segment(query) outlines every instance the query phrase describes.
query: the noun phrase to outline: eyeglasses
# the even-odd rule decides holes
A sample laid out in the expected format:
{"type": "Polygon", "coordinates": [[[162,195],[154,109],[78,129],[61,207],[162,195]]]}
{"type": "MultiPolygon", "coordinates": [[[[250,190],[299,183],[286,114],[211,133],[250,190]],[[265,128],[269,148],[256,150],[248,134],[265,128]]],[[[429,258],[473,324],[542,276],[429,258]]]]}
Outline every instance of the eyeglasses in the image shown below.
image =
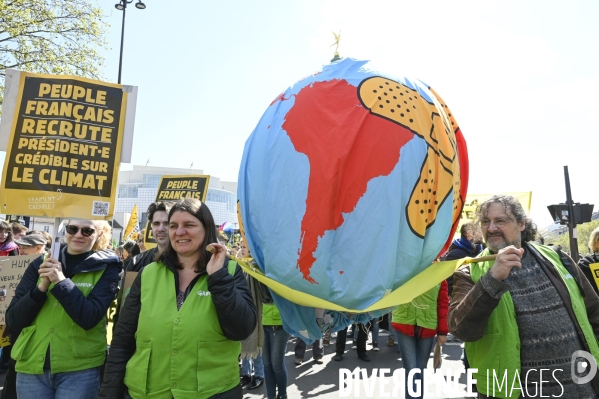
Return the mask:
{"type": "Polygon", "coordinates": [[[81,234],[85,237],[90,237],[95,231],[95,229],[87,227],[79,228],[78,226],[72,225],[67,225],[65,228],[66,232],[71,235],[75,235],[79,230],[81,230],[81,234]]]}
{"type": "Polygon", "coordinates": [[[491,220],[493,221],[486,219],[481,219],[480,223],[482,227],[489,227],[492,222],[497,228],[503,228],[510,222],[515,220],[511,218],[497,218],[499,219],[491,220]]]}

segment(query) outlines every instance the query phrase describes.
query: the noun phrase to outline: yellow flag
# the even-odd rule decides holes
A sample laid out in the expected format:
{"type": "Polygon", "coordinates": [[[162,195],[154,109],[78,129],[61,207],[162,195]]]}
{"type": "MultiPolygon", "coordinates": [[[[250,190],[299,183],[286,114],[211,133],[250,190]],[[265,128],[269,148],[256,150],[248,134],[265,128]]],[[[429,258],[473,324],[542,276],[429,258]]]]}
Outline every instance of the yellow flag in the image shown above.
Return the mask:
{"type": "MultiPolygon", "coordinates": [[[[459,235],[460,229],[463,224],[475,221],[475,216],[476,208],[485,201],[493,196],[495,194],[473,194],[469,193],[467,196],[463,206],[461,218],[457,229],[456,230],[456,235],[459,235]]],[[[512,196],[518,200],[527,214],[531,213],[530,212],[532,197],[532,192],[507,192],[499,194],[512,196]]]]}
{"type": "Polygon", "coordinates": [[[139,231],[138,218],[138,213],[137,204],[135,204],[130,218],[124,233],[123,236],[127,240],[131,234],[135,230],[139,231]]]}

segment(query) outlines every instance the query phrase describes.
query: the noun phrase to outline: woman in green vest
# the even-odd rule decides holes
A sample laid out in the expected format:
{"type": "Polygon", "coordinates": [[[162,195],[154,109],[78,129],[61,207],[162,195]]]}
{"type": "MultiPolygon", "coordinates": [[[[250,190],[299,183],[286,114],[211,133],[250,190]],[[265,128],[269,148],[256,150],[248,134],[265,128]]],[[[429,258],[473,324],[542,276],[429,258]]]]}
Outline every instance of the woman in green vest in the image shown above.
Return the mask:
{"type": "Polygon", "coordinates": [[[210,210],[197,199],[185,199],[174,204],[169,213],[169,243],[157,262],[151,263],[139,272],[124,303],[113,337],[99,397],[121,399],[126,392],[132,398],[172,399],[242,398],[242,390],[240,385],[238,359],[241,347],[240,342],[251,334],[256,325],[256,310],[241,268],[227,257],[225,245],[217,244],[217,230],[210,210]],[[216,250],[212,255],[206,248],[209,243],[216,250]]]}
{"type": "Polygon", "coordinates": [[[445,344],[448,332],[447,317],[449,301],[447,281],[444,280],[430,290],[415,298],[411,302],[399,305],[393,312],[392,319],[392,325],[395,330],[402,358],[406,379],[406,398],[411,399],[422,398],[423,386],[423,374],[436,338],[439,345],[445,344]],[[411,384],[409,373],[414,369],[411,384]],[[410,388],[414,393],[410,395],[410,388]]]}
{"type": "Polygon", "coordinates": [[[112,250],[106,250],[110,242],[110,229],[106,221],[71,220],[65,228],[67,245],[61,248],[57,259],[41,256],[30,263],[16,289],[15,295],[6,313],[7,326],[14,332],[20,332],[12,351],[12,357],[16,362],[17,379],[16,385],[18,398],[53,399],[92,399],[96,397],[100,383],[100,368],[104,363],[106,355],[106,312],[118,292],[119,275],[122,265],[117,255],[112,250]]]}
{"type": "Polygon", "coordinates": [[[287,399],[287,380],[288,376],[284,361],[287,343],[291,335],[283,329],[281,316],[278,309],[275,304],[263,304],[262,311],[262,321],[264,332],[263,360],[266,386],[268,399],[287,399]]]}

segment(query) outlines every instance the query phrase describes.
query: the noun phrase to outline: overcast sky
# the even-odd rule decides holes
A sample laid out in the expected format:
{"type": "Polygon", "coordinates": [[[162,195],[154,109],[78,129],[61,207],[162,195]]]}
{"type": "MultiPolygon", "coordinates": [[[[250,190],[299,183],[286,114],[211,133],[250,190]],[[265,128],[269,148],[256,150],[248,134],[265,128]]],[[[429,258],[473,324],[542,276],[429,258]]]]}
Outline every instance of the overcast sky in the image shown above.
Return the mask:
{"type": "MultiPolygon", "coordinates": [[[[599,1],[586,1],[360,1],[191,1],[168,1],[145,0],[146,10],[127,7],[122,83],[139,86],[133,157],[133,164],[164,166],[199,168],[224,180],[236,181],[245,141],[272,100],[289,86],[328,63],[334,54],[332,31],[341,32],[340,56],[377,61],[384,71],[415,77],[429,84],[448,104],[462,129],[470,153],[469,193],[492,193],[532,190],[532,217],[543,227],[551,222],[546,205],[565,201],[563,165],[569,166],[574,201],[599,204],[599,190],[596,183],[599,142],[597,127],[599,80],[599,1]]],[[[112,26],[107,39],[111,47],[106,53],[105,80],[116,82],[117,76],[122,14],[108,1],[101,1],[112,26]]]]}

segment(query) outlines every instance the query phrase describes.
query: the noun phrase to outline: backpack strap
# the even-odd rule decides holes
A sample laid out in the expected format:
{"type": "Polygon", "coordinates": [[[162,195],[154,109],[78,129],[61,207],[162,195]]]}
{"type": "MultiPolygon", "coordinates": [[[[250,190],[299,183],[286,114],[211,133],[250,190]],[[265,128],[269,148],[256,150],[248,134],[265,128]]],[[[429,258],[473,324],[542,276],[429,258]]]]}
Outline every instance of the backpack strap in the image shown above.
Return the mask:
{"type": "Polygon", "coordinates": [[[578,286],[583,297],[585,297],[585,292],[582,287],[580,280],[580,273],[576,270],[576,266],[572,263],[570,259],[565,253],[561,251],[556,249],[562,263],[575,280],[578,286]]]}
{"type": "MultiPolygon", "coordinates": [[[[550,248],[557,253],[559,257],[562,264],[575,281],[579,289],[582,296],[584,297],[586,296],[581,283],[580,279],[580,275],[578,272],[576,265],[572,264],[571,260],[566,254],[552,246],[548,248],[550,248]]],[[[533,245],[527,245],[533,251],[535,255],[541,259],[545,259],[533,245]]]]}

